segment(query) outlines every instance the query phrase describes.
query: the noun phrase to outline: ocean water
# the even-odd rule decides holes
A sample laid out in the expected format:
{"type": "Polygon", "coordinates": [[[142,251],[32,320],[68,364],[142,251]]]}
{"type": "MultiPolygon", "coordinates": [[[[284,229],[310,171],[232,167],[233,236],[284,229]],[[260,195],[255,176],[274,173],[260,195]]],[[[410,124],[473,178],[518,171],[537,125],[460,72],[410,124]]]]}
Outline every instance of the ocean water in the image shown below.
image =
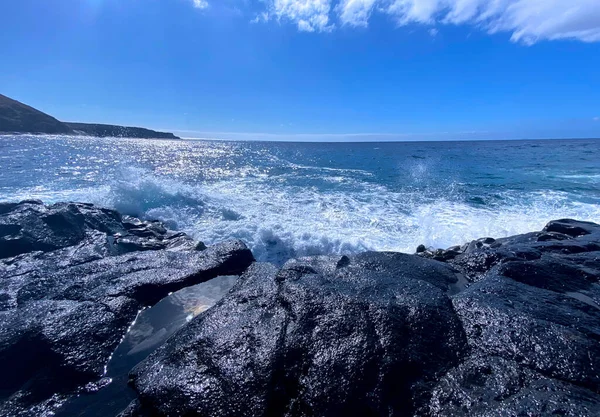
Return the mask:
{"type": "Polygon", "coordinates": [[[446,247],[486,236],[499,237],[541,229],[549,220],[567,217],[600,222],[600,140],[503,141],[392,143],[300,143],[176,141],[20,135],[0,137],[0,201],[16,201],[28,198],[41,199],[45,202],[76,201],[91,202],[143,218],[163,220],[170,228],[184,231],[208,244],[233,237],[245,240],[259,260],[281,263],[291,257],[320,254],[352,253],[367,250],[387,250],[411,252],[421,243],[435,247],[446,247]]]}

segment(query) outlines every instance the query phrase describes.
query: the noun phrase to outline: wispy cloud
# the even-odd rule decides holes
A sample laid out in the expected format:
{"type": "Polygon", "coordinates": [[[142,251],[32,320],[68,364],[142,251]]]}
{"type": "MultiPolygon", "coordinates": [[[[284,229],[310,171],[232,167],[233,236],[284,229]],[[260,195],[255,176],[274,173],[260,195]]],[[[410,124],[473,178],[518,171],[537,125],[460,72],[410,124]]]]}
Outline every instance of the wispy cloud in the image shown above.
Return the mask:
{"type": "Polygon", "coordinates": [[[379,0],[341,0],[338,4],[336,8],[341,24],[362,27],[366,27],[367,25],[375,4],[379,0]]]}
{"type": "MultiPolygon", "coordinates": [[[[296,25],[299,30],[311,32],[325,32],[333,30],[336,26],[367,27],[373,14],[378,13],[389,17],[399,26],[414,24],[422,25],[429,29],[434,27],[439,30],[443,25],[466,25],[474,27],[491,34],[501,32],[510,33],[512,41],[528,45],[544,40],[572,39],[587,42],[600,42],[600,0],[594,0],[245,0],[258,16],[254,21],[269,21],[290,22],[296,25]]],[[[207,0],[193,0],[195,6],[201,8],[208,7],[207,0]]]]}
{"type": "Polygon", "coordinates": [[[209,7],[209,4],[207,0],[193,0],[193,4],[195,8],[201,9],[205,9],[209,7]]]}
{"type": "Polygon", "coordinates": [[[268,17],[278,20],[287,20],[295,23],[300,31],[312,32],[317,31],[329,31],[333,27],[330,22],[331,0],[267,0],[268,17]]]}

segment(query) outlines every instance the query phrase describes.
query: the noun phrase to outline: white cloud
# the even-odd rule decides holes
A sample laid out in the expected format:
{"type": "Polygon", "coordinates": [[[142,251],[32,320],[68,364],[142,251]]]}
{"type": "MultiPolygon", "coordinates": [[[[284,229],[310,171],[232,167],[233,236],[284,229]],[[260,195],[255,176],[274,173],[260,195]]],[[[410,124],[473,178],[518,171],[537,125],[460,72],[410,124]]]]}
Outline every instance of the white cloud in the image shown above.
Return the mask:
{"type": "MultiPolygon", "coordinates": [[[[389,16],[400,26],[412,24],[423,25],[427,29],[438,28],[442,25],[462,25],[474,27],[488,33],[509,33],[512,41],[528,45],[545,40],[571,39],[586,42],[600,42],[600,0],[242,0],[247,7],[251,7],[255,14],[254,22],[275,20],[292,22],[302,31],[313,32],[317,31],[326,32],[337,26],[367,27],[372,15],[376,13],[389,16]]],[[[209,0],[193,0],[194,7],[203,9],[209,6],[209,0]]]]}
{"type": "Polygon", "coordinates": [[[195,8],[201,9],[205,9],[209,7],[209,4],[207,0],[193,0],[193,4],[195,8]]]}
{"type": "Polygon", "coordinates": [[[293,22],[297,25],[299,30],[308,32],[321,31],[328,31],[332,29],[329,18],[332,0],[269,0],[268,7],[270,12],[269,16],[278,20],[288,20],[293,22]]]}
{"type": "Polygon", "coordinates": [[[250,23],[255,23],[266,22],[268,21],[270,17],[268,12],[262,12],[258,14],[257,14],[255,18],[250,21],[250,23]]]}
{"type": "Polygon", "coordinates": [[[434,28],[432,28],[429,30],[429,34],[433,37],[437,36],[438,32],[439,33],[438,29],[434,28]]]}
{"type": "Polygon", "coordinates": [[[363,27],[367,27],[371,13],[375,4],[379,0],[341,0],[336,8],[339,15],[339,18],[342,24],[346,25],[363,27]]]}
{"type": "Polygon", "coordinates": [[[596,121],[600,121],[600,117],[594,117],[593,120],[596,121]]]}
{"type": "MultiPolygon", "coordinates": [[[[427,24],[431,24],[435,23],[435,14],[439,12],[442,0],[394,0],[386,7],[385,11],[394,17],[401,26],[412,22],[427,24]]],[[[386,3],[388,2],[381,1],[381,3],[386,3]]]]}
{"type": "Polygon", "coordinates": [[[596,0],[390,0],[378,0],[382,3],[389,3],[384,12],[390,14],[400,26],[412,23],[433,24],[437,22],[447,24],[468,24],[480,27],[489,33],[508,32],[512,34],[511,40],[529,45],[542,40],[574,39],[586,42],[600,41],[600,1],[596,0]]]}

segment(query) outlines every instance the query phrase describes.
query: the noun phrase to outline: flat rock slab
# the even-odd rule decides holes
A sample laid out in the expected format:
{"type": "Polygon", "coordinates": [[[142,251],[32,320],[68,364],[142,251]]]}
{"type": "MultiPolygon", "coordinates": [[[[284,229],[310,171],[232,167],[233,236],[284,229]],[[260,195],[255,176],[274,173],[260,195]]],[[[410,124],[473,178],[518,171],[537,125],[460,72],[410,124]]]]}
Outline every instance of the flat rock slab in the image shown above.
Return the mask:
{"type": "Polygon", "coordinates": [[[0,381],[0,415],[42,415],[60,403],[61,396],[68,395],[83,385],[101,378],[108,360],[140,310],[157,302],[171,292],[200,283],[220,275],[239,275],[254,261],[251,253],[241,241],[230,241],[204,248],[183,234],[167,231],[159,222],[145,222],[121,215],[113,211],[82,204],[60,204],[48,206],[35,202],[0,205],[0,260],[0,366],[4,373],[0,381]]]}

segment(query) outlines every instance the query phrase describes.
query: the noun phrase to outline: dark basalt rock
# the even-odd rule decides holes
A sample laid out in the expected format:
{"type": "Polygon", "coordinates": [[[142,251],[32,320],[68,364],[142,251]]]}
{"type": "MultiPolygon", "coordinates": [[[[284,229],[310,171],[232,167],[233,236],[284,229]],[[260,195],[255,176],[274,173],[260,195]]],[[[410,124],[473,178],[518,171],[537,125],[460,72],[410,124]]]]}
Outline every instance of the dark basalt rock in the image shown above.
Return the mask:
{"type": "Polygon", "coordinates": [[[566,275],[563,270],[553,271],[541,260],[533,260],[516,278],[534,277],[530,285],[502,275],[519,271],[516,261],[494,268],[490,274],[453,298],[453,304],[463,324],[470,345],[470,357],[462,364],[448,373],[434,390],[431,405],[431,415],[505,416],[524,415],[548,415],[583,416],[600,415],[600,308],[597,303],[600,287],[597,281],[583,280],[575,274],[566,275]]]}
{"type": "Polygon", "coordinates": [[[193,321],[131,372],[131,383],[139,395],[122,416],[199,415],[308,415],[497,416],[544,415],[588,416],[600,414],[600,225],[563,220],[550,223],[544,231],[500,239],[486,238],[440,253],[420,247],[419,256],[385,253],[369,253],[343,258],[315,257],[289,261],[280,271],[271,265],[254,264],[222,302],[193,321]],[[427,259],[429,256],[448,260],[447,264],[427,259]]]}
{"type": "Polygon", "coordinates": [[[464,274],[470,281],[474,282],[485,276],[488,271],[497,265],[515,261],[528,261],[542,258],[543,254],[555,254],[559,255],[588,253],[600,251],[600,226],[595,223],[564,219],[550,222],[542,231],[498,239],[486,238],[476,240],[460,247],[454,247],[446,249],[428,249],[424,251],[416,252],[418,256],[450,263],[464,274]]]}
{"type": "Polygon", "coordinates": [[[552,232],[569,236],[574,237],[591,234],[595,231],[597,231],[597,225],[595,223],[578,221],[570,219],[564,219],[551,222],[544,228],[544,232],[552,232]]]}
{"type": "Polygon", "coordinates": [[[232,241],[210,246],[201,251],[195,250],[197,243],[185,235],[168,231],[159,223],[121,217],[117,212],[83,204],[58,204],[45,207],[40,201],[0,206],[0,251],[0,315],[0,367],[4,375],[0,380],[0,415],[42,415],[60,403],[61,399],[83,385],[101,378],[108,360],[140,309],[154,304],[171,292],[222,275],[241,274],[253,261],[252,254],[241,241],[232,241]],[[123,244],[127,238],[134,243],[123,244]]]}
{"type": "Polygon", "coordinates": [[[453,298],[453,304],[466,333],[470,349],[469,358],[443,377],[433,392],[430,408],[430,415],[508,416],[523,415],[550,415],[583,416],[600,415],[600,226],[593,223],[562,220],[548,223],[543,231],[500,239],[489,245],[478,245],[470,251],[465,251],[448,261],[475,283],[453,298]]]}
{"type": "Polygon", "coordinates": [[[600,404],[597,393],[570,383],[548,378],[539,373],[513,361],[493,356],[485,358],[472,357],[467,360],[444,376],[434,390],[432,395],[430,415],[439,416],[475,416],[479,417],[516,416],[564,416],[575,417],[600,415],[600,404]]]}
{"type": "Polygon", "coordinates": [[[98,390],[109,382],[103,377],[105,364],[141,307],[155,304],[169,292],[221,275],[244,273],[230,293],[215,306],[195,318],[131,371],[131,384],[139,396],[120,416],[308,416],[367,415],[406,416],[600,416],[600,225],[572,220],[551,221],[542,231],[499,239],[485,238],[447,249],[430,249],[420,245],[417,255],[370,252],[351,256],[311,257],[288,261],[281,269],[269,264],[255,263],[249,250],[238,240],[207,247],[180,233],[168,232],[160,222],[147,222],[85,204],[59,204],[48,206],[34,200],[15,204],[0,204],[0,364],[6,377],[0,378],[0,415],[47,415],[78,389],[98,390]]]}
{"type": "Polygon", "coordinates": [[[465,350],[466,340],[458,318],[445,291],[457,281],[454,270],[440,263],[402,254],[367,253],[356,256],[340,258],[328,257],[307,258],[288,262],[281,270],[267,264],[255,264],[241,277],[231,293],[216,306],[190,323],[133,371],[132,382],[140,396],[140,403],[129,408],[126,415],[409,415],[420,410],[427,403],[430,391],[437,379],[458,363],[465,350]]]}
{"type": "Polygon", "coordinates": [[[142,250],[177,249],[192,248],[196,243],[184,234],[167,231],[159,222],[143,221],[126,216],[122,216],[116,211],[79,203],[59,203],[46,207],[42,202],[33,200],[15,204],[10,203],[0,206],[0,259],[36,251],[46,252],[81,244],[86,245],[100,231],[104,236],[102,242],[98,242],[98,247],[106,256],[142,250]]]}

